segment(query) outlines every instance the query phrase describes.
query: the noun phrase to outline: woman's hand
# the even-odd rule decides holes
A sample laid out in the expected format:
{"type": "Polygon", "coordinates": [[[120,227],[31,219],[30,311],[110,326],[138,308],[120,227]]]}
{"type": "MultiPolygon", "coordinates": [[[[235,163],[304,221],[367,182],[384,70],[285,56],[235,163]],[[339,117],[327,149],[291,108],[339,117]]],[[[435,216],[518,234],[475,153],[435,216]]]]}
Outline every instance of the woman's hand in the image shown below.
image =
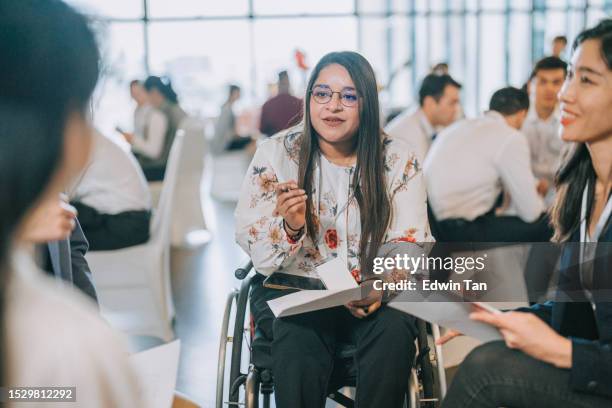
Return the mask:
{"type": "Polygon", "coordinates": [[[276,206],[274,214],[283,217],[285,221],[285,225],[288,229],[293,231],[293,234],[301,229],[305,224],[306,203],[307,197],[305,190],[299,189],[297,184],[293,179],[285,183],[279,183],[276,188],[277,198],[276,206]]]}
{"type": "Polygon", "coordinates": [[[479,311],[470,314],[470,318],[497,327],[503,336],[507,346],[512,349],[517,349],[537,359],[554,365],[559,368],[572,368],[572,344],[570,340],[560,335],[538,317],[530,313],[518,312],[510,312],[498,314],[494,314],[487,312],[479,311]]]}
{"type": "Polygon", "coordinates": [[[360,300],[352,301],[345,306],[348,308],[352,315],[358,318],[364,318],[373,313],[381,307],[382,303],[383,292],[379,290],[372,289],[366,297],[360,300]]]}
{"type": "Polygon", "coordinates": [[[464,335],[463,334],[455,330],[449,330],[442,336],[437,340],[435,344],[440,346],[445,344],[456,337],[460,336],[464,335]]]}
{"type": "Polygon", "coordinates": [[[34,243],[43,243],[62,240],[68,238],[72,232],[76,224],[75,220],[76,216],[76,209],[67,203],[67,197],[63,196],[56,198],[46,199],[33,209],[26,221],[23,228],[22,239],[27,242],[34,243]]]}

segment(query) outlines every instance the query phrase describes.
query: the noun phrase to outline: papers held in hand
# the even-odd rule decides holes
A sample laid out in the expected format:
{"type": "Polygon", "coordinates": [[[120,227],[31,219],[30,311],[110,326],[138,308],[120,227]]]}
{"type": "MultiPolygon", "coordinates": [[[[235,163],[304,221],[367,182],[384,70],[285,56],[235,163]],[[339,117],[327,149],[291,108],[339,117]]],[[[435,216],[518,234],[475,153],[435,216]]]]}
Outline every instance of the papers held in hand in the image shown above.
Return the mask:
{"type": "MultiPolygon", "coordinates": [[[[417,317],[431,323],[458,331],[465,335],[475,338],[483,342],[487,342],[502,339],[500,332],[494,327],[487,324],[470,319],[469,315],[473,310],[473,303],[464,301],[458,298],[456,294],[452,292],[441,292],[430,293],[426,295],[417,291],[404,291],[388,304],[388,306],[417,317]]],[[[491,305],[474,302],[482,309],[496,313],[501,313],[491,305]]]]}
{"type": "Polygon", "coordinates": [[[317,273],[327,289],[321,290],[303,290],[268,301],[268,305],[276,317],[284,317],[344,305],[352,301],[364,298],[372,288],[371,284],[359,287],[349,272],[345,261],[337,257],[317,267],[317,273]]]}

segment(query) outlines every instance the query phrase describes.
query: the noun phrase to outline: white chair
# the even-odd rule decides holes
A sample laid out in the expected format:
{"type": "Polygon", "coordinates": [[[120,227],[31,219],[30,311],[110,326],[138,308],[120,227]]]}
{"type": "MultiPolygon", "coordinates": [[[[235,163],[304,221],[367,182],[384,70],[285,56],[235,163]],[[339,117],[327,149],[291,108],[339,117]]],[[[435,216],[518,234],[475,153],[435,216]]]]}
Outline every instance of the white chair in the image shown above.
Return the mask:
{"type": "Polygon", "coordinates": [[[244,150],[233,151],[211,156],[212,162],[212,176],[211,195],[216,199],[223,202],[236,202],[238,201],[243,180],[248,169],[252,156],[244,150]]]}
{"type": "Polygon", "coordinates": [[[204,158],[206,145],[203,121],[197,118],[189,117],[182,122],[181,127],[184,131],[183,149],[178,170],[178,177],[180,181],[176,186],[175,197],[172,219],[172,234],[171,242],[173,246],[197,245],[206,243],[210,238],[203,215],[202,194],[201,187],[204,168],[204,158]]]}
{"type": "Polygon", "coordinates": [[[118,250],[89,252],[86,256],[91,268],[99,299],[101,314],[115,327],[131,335],[149,335],[169,341],[174,337],[172,322],[175,313],[171,290],[170,273],[170,229],[175,191],[178,180],[178,169],[183,147],[184,132],[179,130],[173,143],[169,156],[163,185],[158,206],[153,215],[151,225],[151,236],[148,243],[118,250]]]}

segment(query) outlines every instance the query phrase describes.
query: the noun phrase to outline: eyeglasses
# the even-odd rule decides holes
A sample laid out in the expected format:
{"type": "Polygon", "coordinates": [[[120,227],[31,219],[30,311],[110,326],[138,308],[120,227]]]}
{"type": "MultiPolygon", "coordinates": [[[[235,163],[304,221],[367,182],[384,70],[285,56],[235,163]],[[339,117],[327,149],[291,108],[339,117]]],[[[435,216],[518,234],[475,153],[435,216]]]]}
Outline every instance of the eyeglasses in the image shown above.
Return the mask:
{"type": "Polygon", "coordinates": [[[315,86],[310,92],[313,98],[317,103],[321,104],[325,104],[331,101],[334,94],[339,94],[340,100],[342,104],[346,107],[356,107],[359,97],[355,90],[349,89],[344,89],[339,92],[333,92],[330,88],[322,86],[315,86]]]}

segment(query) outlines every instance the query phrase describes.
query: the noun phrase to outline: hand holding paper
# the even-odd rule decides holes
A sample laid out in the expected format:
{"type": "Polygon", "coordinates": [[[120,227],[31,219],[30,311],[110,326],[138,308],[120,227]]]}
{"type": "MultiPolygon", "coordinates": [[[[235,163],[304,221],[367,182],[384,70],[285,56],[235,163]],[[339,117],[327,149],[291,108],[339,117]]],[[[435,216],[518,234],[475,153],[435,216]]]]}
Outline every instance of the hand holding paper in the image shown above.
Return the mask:
{"type": "Polygon", "coordinates": [[[370,284],[359,287],[347,269],[346,262],[339,257],[333,259],[319,266],[317,269],[319,276],[326,286],[327,290],[305,290],[297,292],[268,301],[268,305],[276,317],[282,317],[324,309],[348,304],[350,302],[363,299],[365,294],[369,294],[372,288],[370,284]]]}

